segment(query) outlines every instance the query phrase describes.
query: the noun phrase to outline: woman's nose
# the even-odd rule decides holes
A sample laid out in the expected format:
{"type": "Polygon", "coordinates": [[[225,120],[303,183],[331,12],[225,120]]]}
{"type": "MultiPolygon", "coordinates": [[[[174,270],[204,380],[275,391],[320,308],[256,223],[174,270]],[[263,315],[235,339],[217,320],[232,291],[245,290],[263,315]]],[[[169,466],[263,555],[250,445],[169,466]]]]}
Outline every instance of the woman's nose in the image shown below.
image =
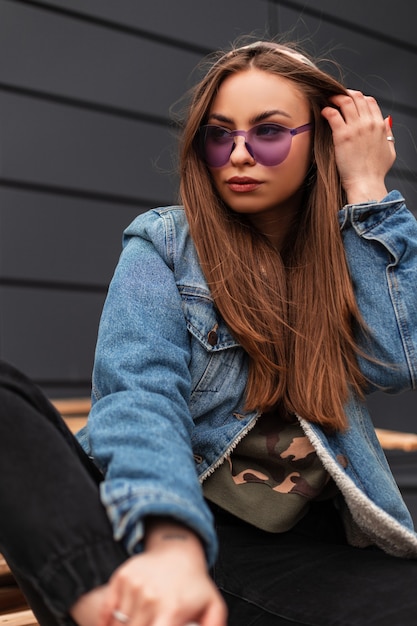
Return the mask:
{"type": "Polygon", "coordinates": [[[238,136],[234,138],[234,146],[231,153],[230,159],[231,163],[235,165],[242,164],[255,164],[256,162],[251,154],[248,149],[245,141],[245,137],[238,136]]]}

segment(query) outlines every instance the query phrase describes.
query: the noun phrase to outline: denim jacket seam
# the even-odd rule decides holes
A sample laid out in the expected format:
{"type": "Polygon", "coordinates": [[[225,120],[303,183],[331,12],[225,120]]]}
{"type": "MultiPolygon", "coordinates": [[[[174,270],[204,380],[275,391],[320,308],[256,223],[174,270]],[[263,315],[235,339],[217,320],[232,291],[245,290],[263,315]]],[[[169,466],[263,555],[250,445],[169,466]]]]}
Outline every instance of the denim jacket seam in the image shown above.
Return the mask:
{"type": "Polygon", "coordinates": [[[176,247],[175,242],[175,226],[174,221],[172,217],[172,213],[167,212],[165,213],[159,213],[160,218],[161,218],[164,230],[165,240],[166,260],[169,267],[175,272],[175,259],[174,261],[176,247]]]}
{"type": "Polygon", "coordinates": [[[243,428],[228,446],[224,452],[199,476],[199,480],[201,484],[219,467],[220,467],[233,452],[233,451],[244,437],[253,429],[262,414],[258,411],[252,418],[248,424],[243,428]]]}
{"type": "Polygon", "coordinates": [[[403,306],[395,273],[396,264],[391,264],[387,269],[387,280],[398,326],[399,331],[401,336],[404,353],[407,363],[408,370],[410,375],[411,388],[416,390],[417,382],[417,374],[413,366],[413,362],[416,362],[416,358],[412,359],[411,355],[416,352],[412,342],[412,337],[407,322],[407,317],[403,311],[403,306]]]}
{"type": "MultiPolygon", "coordinates": [[[[352,224],[359,236],[365,237],[373,232],[377,228],[401,209],[401,205],[397,207],[392,207],[388,210],[386,209],[379,211],[380,216],[378,220],[374,221],[367,226],[366,219],[361,222],[356,216],[359,211],[353,209],[352,220],[352,224]],[[363,228],[359,227],[363,224],[363,228]]],[[[367,212],[365,211],[361,213],[362,215],[367,212]]]]}
{"type": "MultiPolygon", "coordinates": [[[[342,230],[351,223],[358,235],[362,236],[367,232],[384,221],[393,214],[405,206],[405,202],[404,197],[400,196],[394,199],[380,202],[372,201],[361,203],[346,204],[339,212],[339,222],[340,230],[342,230]],[[355,220],[355,215],[362,215],[368,212],[373,215],[375,214],[370,209],[375,208],[381,215],[381,219],[367,229],[360,230],[357,226],[357,217],[355,220]],[[389,214],[387,214],[387,210],[389,210],[389,214]]],[[[392,192],[386,197],[388,197],[394,192],[392,192]]]]}
{"type": "Polygon", "coordinates": [[[388,206],[397,204],[402,205],[406,202],[403,197],[398,191],[391,191],[385,198],[380,201],[372,200],[364,202],[354,203],[349,203],[345,204],[343,208],[359,208],[364,209],[368,207],[378,207],[378,209],[383,209],[388,206]],[[392,199],[385,199],[395,194],[399,196],[392,199]]]}
{"type": "MultiPolygon", "coordinates": [[[[363,436],[369,444],[368,446],[369,450],[372,450],[373,458],[378,464],[384,473],[386,472],[386,467],[382,461],[375,448],[375,441],[369,436],[369,432],[364,418],[365,415],[363,411],[360,411],[358,422],[360,424],[362,437],[363,436]]],[[[363,485],[362,479],[359,484],[363,485]]],[[[376,434],[373,435],[376,437],[376,434]]],[[[363,490],[366,491],[366,489],[363,490]]]]}
{"type": "Polygon", "coordinates": [[[201,298],[214,305],[214,301],[209,291],[203,287],[199,287],[185,283],[177,283],[177,287],[182,297],[186,300],[188,299],[201,298]]]}

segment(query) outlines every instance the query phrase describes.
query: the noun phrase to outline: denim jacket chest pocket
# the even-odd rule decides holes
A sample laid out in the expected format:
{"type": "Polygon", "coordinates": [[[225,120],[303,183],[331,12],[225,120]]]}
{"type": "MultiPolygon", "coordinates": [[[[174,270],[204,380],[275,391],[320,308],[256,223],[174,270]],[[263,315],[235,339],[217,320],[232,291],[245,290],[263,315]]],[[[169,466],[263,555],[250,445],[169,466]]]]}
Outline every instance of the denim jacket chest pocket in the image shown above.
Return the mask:
{"type": "Polygon", "coordinates": [[[188,331],[190,335],[191,353],[191,360],[190,364],[191,380],[190,410],[196,420],[208,410],[212,410],[231,397],[238,399],[243,392],[247,379],[246,359],[242,357],[243,349],[230,332],[227,326],[216,309],[213,301],[209,292],[198,287],[180,286],[179,291],[181,295],[184,315],[188,331]]]}

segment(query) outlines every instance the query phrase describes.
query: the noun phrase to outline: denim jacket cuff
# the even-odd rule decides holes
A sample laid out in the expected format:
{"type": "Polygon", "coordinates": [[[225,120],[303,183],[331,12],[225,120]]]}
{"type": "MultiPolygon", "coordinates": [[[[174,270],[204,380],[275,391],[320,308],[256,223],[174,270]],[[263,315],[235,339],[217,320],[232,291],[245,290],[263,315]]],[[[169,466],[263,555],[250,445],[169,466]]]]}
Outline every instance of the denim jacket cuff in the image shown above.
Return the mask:
{"type": "Polygon", "coordinates": [[[391,190],[381,201],[374,200],[370,200],[366,202],[353,204],[346,204],[344,208],[349,207],[355,207],[374,206],[378,206],[391,203],[392,202],[396,202],[400,201],[404,202],[404,198],[400,192],[396,190],[391,190]]]}
{"type": "Polygon", "coordinates": [[[367,202],[354,204],[346,204],[339,212],[339,225],[342,230],[349,222],[356,226],[359,233],[365,230],[377,220],[379,222],[383,220],[405,203],[403,196],[399,191],[393,190],[386,195],[381,201],[371,200],[367,202]]]}
{"type": "Polygon", "coordinates": [[[200,537],[206,555],[206,559],[209,567],[213,566],[217,553],[217,541],[211,516],[209,509],[203,505],[197,508],[191,499],[184,500],[176,494],[147,488],[133,489],[128,485],[118,481],[119,484],[112,489],[107,481],[101,484],[101,498],[113,527],[115,541],[121,541],[129,555],[143,552],[144,526],[144,519],[148,516],[158,516],[169,517],[186,526],[200,537]]]}

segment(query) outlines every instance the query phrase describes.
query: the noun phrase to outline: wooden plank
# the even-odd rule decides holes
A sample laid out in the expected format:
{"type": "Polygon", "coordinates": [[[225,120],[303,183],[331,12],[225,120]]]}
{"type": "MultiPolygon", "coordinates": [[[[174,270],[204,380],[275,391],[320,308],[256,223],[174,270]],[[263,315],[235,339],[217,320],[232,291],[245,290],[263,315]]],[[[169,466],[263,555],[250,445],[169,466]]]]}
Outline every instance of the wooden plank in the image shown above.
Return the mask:
{"type": "Polygon", "coordinates": [[[63,417],[78,417],[87,416],[90,410],[91,402],[89,398],[64,398],[62,399],[52,399],[51,401],[54,406],[60,412],[63,417]]]}
{"type": "Polygon", "coordinates": [[[65,419],[65,421],[72,432],[75,433],[81,429],[85,425],[90,408],[91,402],[89,398],[67,398],[63,399],[53,399],[52,403],[65,419]]]}
{"type": "Polygon", "coordinates": [[[87,419],[86,417],[78,416],[74,417],[69,417],[65,419],[65,421],[73,434],[77,433],[81,428],[83,428],[86,423],[87,419]]]}
{"type": "Polygon", "coordinates": [[[2,555],[0,553],[0,578],[1,580],[4,576],[9,574],[9,568],[7,563],[2,555]]]}
{"type": "Polygon", "coordinates": [[[0,615],[0,625],[17,626],[40,626],[32,611],[28,609],[28,610],[21,611],[13,613],[9,613],[4,615],[0,615]]]}
{"type": "MultiPolygon", "coordinates": [[[[67,399],[62,399],[52,400],[52,402],[59,412],[64,416],[66,421],[72,432],[76,432],[85,425],[88,414],[90,409],[91,403],[89,398],[71,398],[67,399]]],[[[376,434],[381,444],[384,449],[400,449],[406,451],[410,451],[417,450],[417,434],[397,431],[379,428],[376,428],[376,434]]],[[[0,563],[0,573],[1,571],[1,561],[0,563]]]]}
{"type": "Polygon", "coordinates": [[[397,449],[410,452],[409,451],[417,450],[417,434],[377,428],[376,431],[377,436],[383,448],[387,450],[397,449]]]}
{"type": "MultiPolygon", "coordinates": [[[[4,588],[8,588],[16,583],[13,576],[5,559],[0,552],[0,593],[4,588]]],[[[2,600],[0,597],[0,612],[2,609],[2,600]]],[[[4,596],[4,593],[1,595],[4,596]]]]}
{"type": "Polygon", "coordinates": [[[0,614],[14,612],[24,610],[28,608],[28,605],[26,599],[16,582],[12,582],[14,583],[6,586],[0,586],[0,614]]]}

